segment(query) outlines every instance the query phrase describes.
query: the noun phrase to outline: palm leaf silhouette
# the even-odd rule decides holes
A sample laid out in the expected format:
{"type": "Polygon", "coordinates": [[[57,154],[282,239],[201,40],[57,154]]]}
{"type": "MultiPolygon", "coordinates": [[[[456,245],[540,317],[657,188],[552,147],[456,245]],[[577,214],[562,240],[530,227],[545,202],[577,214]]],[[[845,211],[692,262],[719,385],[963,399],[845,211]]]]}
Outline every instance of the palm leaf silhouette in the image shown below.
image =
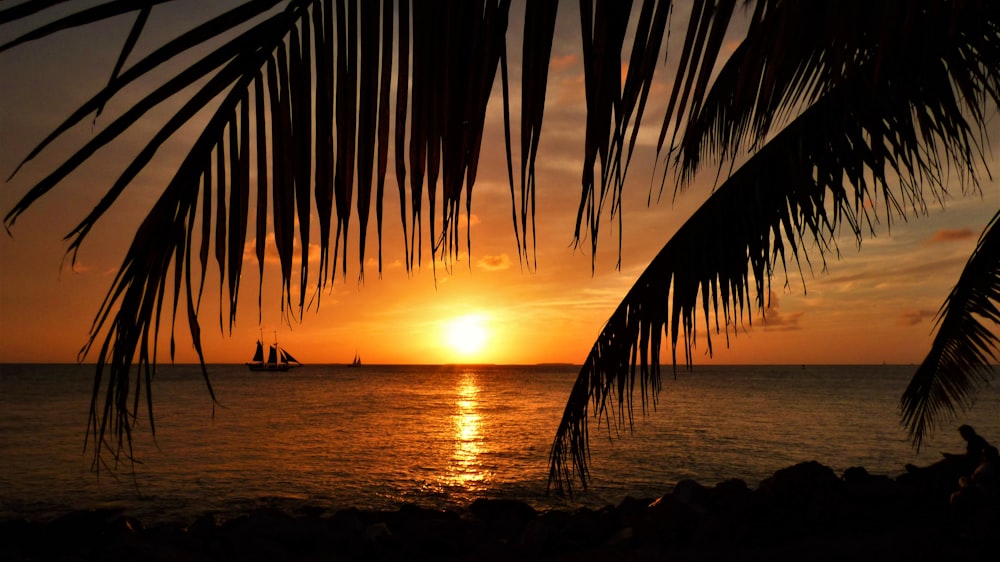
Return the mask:
{"type": "MultiPolygon", "coordinates": [[[[839,2],[819,33],[802,31],[797,25],[814,6],[795,2],[784,5],[759,3],[744,40],[705,93],[694,76],[672,94],[681,108],[690,103],[691,113],[674,155],[681,184],[692,176],[706,153],[731,163],[745,144],[752,154],[686,222],[647,267],[600,333],[575,383],[550,452],[550,488],[572,492],[576,481],[586,486],[588,475],[588,421],[591,415],[619,429],[632,426],[633,392],[638,385],[644,412],[660,391],[661,344],[669,337],[672,363],[676,366],[678,341],[682,342],[685,362],[690,365],[700,307],[709,355],[712,349],[711,331],[724,332],[727,342],[744,321],[751,322],[754,306],[762,312],[777,266],[787,270],[789,257],[801,272],[810,243],[823,264],[844,226],[858,245],[867,231],[874,233],[880,215],[872,203],[881,201],[885,223],[923,211],[928,193],[941,197],[949,168],[959,169],[967,183],[978,187],[977,164],[984,159],[975,132],[986,129],[984,105],[999,100],[997,10],[959,9],[946,5],[885,11],[865,25],[854,18],[868,7],[839,2]],[[779,132],[773,133],[777,117],[804,105],[805,109],[779,132]],[[791,52],[784,38],[789,37],[801,49],[791,52]]],[[[963,358],[970,352],[981,380],[989,371],[981,350],[997,343],[981,335],[985,328],[977,324],[963,335],[981,339],[955,355],[963,358]]],[[[910,406],[932,417],[950,402],[939,393],[923,393],[910,406]]],[[[986,263],[997,262],[996,248],[984,249],[986,263]]],[[[691,46],[692,53],[714,49],[711,44],[691,46]]],[[[710,44],[711,32],[698,36],[710,44]]],[[[920,423],[911,413],[906,423],[920,423]]],[[[973,390],[964,384],[962,397],[973,390]]]]}
{"type": "Polygon", "coordinates": [[[982,320],[1000,325],[1000,214],[998,211],[982,235],[976,248],[966,265],[957,283],[942,306],[937,319],[937,333],[930,351],[910,382],[900,401],[903,422],[910,431],[914,445],[918,447],[944,414],[954,414],[957,408],[971,406],[971,400],[976,392],[991,381],[994,375],[992,365],[997,362],[1000,339],[982,320]]]}
{"type": "MultiPolygon", "coordinates": [[[[108,2],[71,13],[0,45],[0,52],[75,27],[134,12],[139,15],[108,83],[31,151],[13,174],[89,115],[96,114],[125,87],[180,60],[180,69],[114,120],[41,180],[5,215],[6,227],[83,163],[168,100],[183,99],[181,106],[129,163],[99,203],[68,236],[73,257],[92,228],[168,140],[189,122],[209,111],[209,120],[139,229],[95,321],[81,358],[100,342],[90,418],[96,467],[107,444],[114,460],[131,457],[131,430],[138,416],[139,398],[144,395],[152,428],[152,389],[149,383],[155,360],[164,296],[169,289],[173,296],[172,320],[182,299],[186,302],[189,329],[208,384],[200,340],[200,306],[207,270],[214,266],[220,271],[220,327],[234,324],[251,206],[251,168],[256,172],[255,246],[259,272],[263,272],[268,218],[270,214],[282,281],[282,311],[303,310],[310,283],[308,249],[314,197],[320,228],[321,262],[314,290],[319,296],[338,260],[346,273],[349,234],[355,227],[360,234],[358,262],[363,268],[373,190],[377,208],[379,233],[389,142],[391,81],[394,61],[398,65],[397,90],[395,121],[396,172],[401,196],[410,193],[410,216],[400,216],[408,241],[408,268],[422,261],[423,196],[427,193],[432,257],[457,255],[460,205],[470,206],[487,104],[500,58],[504,57],[509,1],[464,2],[457,8],[444,2],[398,2],[248,1],[175,37],[129,67],[123,66],[153,2],[108,2]],[[194,54],[194,49],[219,36],[225,40],[206,54],[194,54]],[[302,248],[299,271],[293,272],[295,238],[302,248]],[[398,26],[398,51],[392,51],[393,22],[398,26]]],[[[51,3],[36,1],[0,10],[0,23],[11,22],[45,10],[51,3]]],[[[175,352],[171,327],[170,355],[175,352]]]]}

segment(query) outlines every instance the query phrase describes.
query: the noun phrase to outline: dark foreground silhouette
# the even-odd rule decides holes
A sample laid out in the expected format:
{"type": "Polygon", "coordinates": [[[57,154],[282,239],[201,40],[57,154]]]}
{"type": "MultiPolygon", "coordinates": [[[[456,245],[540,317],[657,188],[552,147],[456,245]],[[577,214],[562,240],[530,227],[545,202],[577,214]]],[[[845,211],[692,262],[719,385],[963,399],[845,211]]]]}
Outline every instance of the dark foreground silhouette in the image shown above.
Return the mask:
{"type": "Polygon", "coordinates": [[[871,474],[859,467],[849,469],[840,476],[817,462],[806,462],[780,470],[754,490],[735,478],[709,487],[687,479],[661,498],[629,498],[618,505],[597,509],[539,511],[520,501],[480,499],[462,511],[439,511],[409,505],[395,511],[301,509],[293,514],[264,508],[224,522],[210,513],[186,524],[144,526],[140,521],[114,510],[72,512],[48,523],[14,520],[0,522],[0,560],[198,561],[447,560],[761,560],[940,560],[963,561],[994,560],[1000,551],[1000,505],[996,497],[977,503],[975,511],[958,514],[949,500],[958,483],[948,487],[934,470],[908,472],[895,478],[871,474]]]}

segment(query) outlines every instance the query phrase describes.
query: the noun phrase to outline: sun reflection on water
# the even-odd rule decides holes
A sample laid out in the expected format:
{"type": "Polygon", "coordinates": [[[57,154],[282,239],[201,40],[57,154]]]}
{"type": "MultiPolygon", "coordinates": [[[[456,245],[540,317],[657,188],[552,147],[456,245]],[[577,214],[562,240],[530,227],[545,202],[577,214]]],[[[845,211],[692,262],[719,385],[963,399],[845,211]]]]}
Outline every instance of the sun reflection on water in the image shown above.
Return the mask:
{"type": "Polygon", "coordinates": [[[480,404],[478,398],[481,390],[477,383],[477,375],[472,372],[465,372],[461,377],[456,388],[457,396],[453,417],[455,449],[446,476],[447,484],[472,489],[485,482],[489,474],[483,467],[480,457],[484,452],[484,439],[482,433],[482,417],[480,413],[480,404]]]}

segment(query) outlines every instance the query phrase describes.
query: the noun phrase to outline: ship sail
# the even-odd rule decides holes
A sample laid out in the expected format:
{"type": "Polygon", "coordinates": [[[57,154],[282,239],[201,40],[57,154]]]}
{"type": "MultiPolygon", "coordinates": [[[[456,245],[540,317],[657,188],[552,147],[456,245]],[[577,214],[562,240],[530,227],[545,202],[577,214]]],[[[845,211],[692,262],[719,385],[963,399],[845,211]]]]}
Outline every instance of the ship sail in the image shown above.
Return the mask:
{"type": "Polygon", "coordinates": [[[269,346],[267,360],[264,360],[263,344],[261,340],[258,340],[252,360],[246,363],[247,367],[253,371],[286,371],[291,368],[301,366],[301,363],[285,350],[280,347],[275,338],[275,342],[269,346]]]}

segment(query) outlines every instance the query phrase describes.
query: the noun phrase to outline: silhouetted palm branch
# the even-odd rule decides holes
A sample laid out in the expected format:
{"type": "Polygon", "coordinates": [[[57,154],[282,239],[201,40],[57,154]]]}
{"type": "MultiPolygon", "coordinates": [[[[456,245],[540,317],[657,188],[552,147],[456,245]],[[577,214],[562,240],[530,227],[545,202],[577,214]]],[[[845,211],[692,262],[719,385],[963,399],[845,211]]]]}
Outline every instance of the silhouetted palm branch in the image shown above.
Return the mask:
{"type": "MultiPolygon", "coordinates": [[[[884,221],[924,211],[928,193],[939,199],[947,190],[948,170],[957,170],[963,185],[978,186],[977,167],[983,160],[976,132],[984,132],[986,106],[1000,101],[1000,19],[997,8],[984,5],[895,6],[866,24],[855,19],[861,4],[837,3],[836,11],[823,18],[825,34],[783,29],[800,26],[813,3],[770,3],[755,14],[746,37],[705,95],[693,97],[691,118],[680,137],[679,175],[690,178],[704,153],[714,151],[730,165],[744,142],[750,145],[751,156],[675,234],[637,281],[599,335],[575,383],[550,454],[550,487],[573,490],[574,477],[586,485],[588,475],[587,428],[589,413],[619,429],[632,425],[634,387],[639,386],[643,411],[659,391],[662,338],[669,337],[675,366],[679,339],[683,341],[685,360],[690,365],[699,305],[704,318],[707,353],[712,352],[711,329],[735,334],[742,320],[752,321],[752,301],[762,313],[776,267],[786,268],[787,250],[800,270],[810,241],[822,260],[844,226],[860,245],[865,229],[874,232],[880,217],[874,204],[882,199],[884,221]],[[807,108],[779,133],[769,136],[780,117],[803,105],[807,108]],[[801,50],[790,49],[782,38],[793,34],[801,50]]],[[[940,396],[930,396],[931,414],[941,407],[940,396]]]]}
{"type": "Polygon", "coordinates": [[[930,351],[913,377],[901,399],[900,406],[903,422],[911,434],[915,446],[919,447],[944,414],[954,415],[957,408],[969,408],[975,393],[990,382],[995,377],[994,366],[997,362],[1000,339],[984,321],[1000,326],[1000,212],[998,212],[983,233],[960,278],[939,311],[936,323],[937,333],[930,351]]]}
{"type": "MultiPolygon", "coordinates": [[[[206,273],[213,257],[220,274],[220,328],[234,323],[251,208],[254,202],[257,266],[262,278],[269,214],[279,258],[282,283],[281,306],[303,310],[309,287],[309,242],[314,198],[319,225],[321,256],[314,289],[319,296],[340,256],[345,274],[352,215],[358,219],[359,263],[363,276],[367,226],[374,194],[380,244],[384,182],[388,167],[389,126],[395,126],[395,163],[408,268],[421,262],[423,210],[427,210],[432,258],[458,255],[458,217],[463,201],[468,209],[476,176],[486,107],[500,60],[505,57],[509,2],[382,1],[248,1],[179,35],[130,66],[124,65],[153,5],[163,3],[110,1],[68,14],[0,45],[0,51],[67,29],[134,12],[138,15],[107,85],[32,150],[14,173],[90,114],[96,115],[127,86],[181,61],[181,70],[155,84],[152,91],[107,125],[32,188],[5,216],[6,227],[83,163],[163,104],[181,99],[180,107],[131,161],[90,214],[67,236],[73,257],[91,229],[164,145],[184,126],[208,112],[207,124],[139,229],[93,325],[82,359],[103,335],[93,393],[90,426],[97,466],[105,442],[115,456],[131,457],[131,432],[144,394],[152,427],[151,371],[154,367],[162,308],[169,287],[175,319],[180,301],[186,300],[189,330],[203,366],[198,318],[206,273]],[[193,50],[219,38],[224,40],[205,55],[193,50]],[[390,119],[392,79],[398,87],[394,119],[390,119]],[[301,246],[298,271],[293,273],[295,237],[301,246]]],[[[53,3],[37,0],[0,10],[0,25],[43,12],[53,3]]],[[[544,100],[544,71],[528,79],[525,90],[544,100]]],[[[522,184],[533,184],[533,151],[526,151],[522,184]]],[[[528,122],[536,145],[542,114],[536,109],[528,122]]],[[[533,34],[531,46],[551,35],[554,22],[533,34]]]]}

